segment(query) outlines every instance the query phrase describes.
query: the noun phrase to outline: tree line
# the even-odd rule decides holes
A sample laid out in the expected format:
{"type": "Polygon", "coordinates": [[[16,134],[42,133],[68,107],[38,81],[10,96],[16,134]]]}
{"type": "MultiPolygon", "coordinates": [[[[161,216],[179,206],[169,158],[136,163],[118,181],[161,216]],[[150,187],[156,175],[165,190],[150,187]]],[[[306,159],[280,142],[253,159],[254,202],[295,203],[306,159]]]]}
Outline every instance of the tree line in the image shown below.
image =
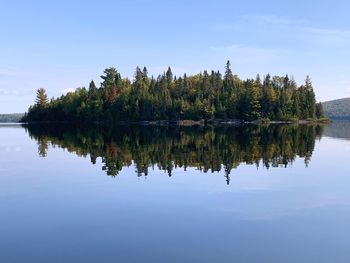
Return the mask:
{"type": "Polygon", "coordinates": [[[229,182],[231,171],[242,163],[267,167],[285,167],[289,164],[293,163],[297,156],[304,158],[305,164],[309,163],[315,144],[316,138],[321,138],[323,131],[323,125],[246,125],[237,127],[227,126],[218,127],[214,126],[140,126],[136,125],[130,126],[99,126],[95,127],[80,125],[75,126],[69,125],[34,125],[24,126],[29,131],[29,135],[38,142],[38,154],[44,158],[48,153],[49,146],[57,146],[84,157],[90,157],[92,163],[96,164],[98,158],[102,159],[102,169],[110,176],[116,176],[125,167],[134,166],[138,176],[148,175],[150,169],[155,167],[166,172],[171,177],[175,168],[183,168],[194,167],[204,172],[218,172],[223,170],[227,183],[229,182]]]}
{"type": "Polygon", "coordinates": [[[184,75],[180,77],[174,76],[170,67],[162,74],[156,78],[148,76],[147,68],[136,68],[133,81],[122,77],[118,71],[112,67],[104,70],[101,83],[98,88],[93,80],[91,81],[88,88],[83,87],[56,98],[49,100],[44,88],[37,90],[37,97],[34,105],[30,107],[23,120],[29,122],[52,121],[85,122],[149,121],[162,120],[199,120],[222,119],[257,120],[261,119],[268,120],[295,120],[320,119],[324,115],[321,103],[316,103],[315,95],[310,77],[306,76],[305,84],[298,86],[294,80],[287,75],[282,77],[268,74],[262,78],[258,75],[253,79],[242,80],[232,72],[229,60],[223,75],[218,71],[204,71],[198,74],[191,76],[184,75]]]}

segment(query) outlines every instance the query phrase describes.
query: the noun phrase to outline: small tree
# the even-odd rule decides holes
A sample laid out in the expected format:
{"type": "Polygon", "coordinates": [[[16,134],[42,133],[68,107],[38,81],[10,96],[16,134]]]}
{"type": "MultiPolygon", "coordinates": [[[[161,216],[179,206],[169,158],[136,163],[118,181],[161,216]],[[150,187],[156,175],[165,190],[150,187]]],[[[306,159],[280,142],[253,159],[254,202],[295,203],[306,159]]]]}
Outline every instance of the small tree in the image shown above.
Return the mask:
{"type": "Polygon", "coordinates": [[[36,99],[35,101],[36,105],[40,108],[43,108],[47,106],[48,102],[48,98],[46,92],[47,91],[43,88],[39,88],[37,91],[36,99]]]}

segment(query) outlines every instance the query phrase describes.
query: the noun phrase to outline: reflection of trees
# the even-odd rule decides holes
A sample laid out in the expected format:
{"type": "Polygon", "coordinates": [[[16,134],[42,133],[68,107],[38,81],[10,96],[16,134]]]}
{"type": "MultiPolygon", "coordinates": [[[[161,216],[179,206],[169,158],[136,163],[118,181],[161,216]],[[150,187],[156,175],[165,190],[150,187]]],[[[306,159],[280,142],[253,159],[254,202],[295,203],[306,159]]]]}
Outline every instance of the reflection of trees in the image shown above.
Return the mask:
{"type": "Polygon", "coordinates": [[[241,163],[261,165],[267,168],[281,166],[285,167],[294,161],[297,156],[304,158],[307,165],[314,149],[315,138],[322,135],[323,127],[315,125],[281,125],[259,126],[229,127],[214,127],[144,126],[130,126],[84,128],[46,125],[34,126],[27,126],[31,137],[38,141],[41,146],[49,142],[53,145],[63,148],[80,156],[90,156],[93,165],[98,157],[102,157],[103,169],[109,175],[114,176],[126,166],[130,166],[134,162],[138,176],[147,175],[150,167],[156,167],[167,172],[170,177],[174,168],[181,167],[195,167],[204,172],[224,170],[227,184],[230,180],[229,173],[241,163]]]}
{"type": "Polygon", "coordinates": [[[49,143],[49,139],[45,136],[43,136],[38,138],[38,153],[40,157],[45,157],[47,156],[47,152],[49,143]]]}

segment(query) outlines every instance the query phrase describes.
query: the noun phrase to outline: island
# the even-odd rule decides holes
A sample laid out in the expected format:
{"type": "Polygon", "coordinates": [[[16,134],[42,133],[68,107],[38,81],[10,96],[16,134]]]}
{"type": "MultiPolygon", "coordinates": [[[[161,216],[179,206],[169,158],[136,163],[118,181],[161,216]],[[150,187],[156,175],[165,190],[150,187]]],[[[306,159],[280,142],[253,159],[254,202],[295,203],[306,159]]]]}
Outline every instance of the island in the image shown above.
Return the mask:
{"type": "Polygon", "coordinates": [[[94,81],[90,81],[89,88],[81,87],[60,97],[49,100],[44,88],[38,89],[35,104],[30,107],[21,121],[26,122],[59,122],[92,123],[147,122],[171,121],[184,123],[201,122],[211,122],[218,120],[225,122],[272,122],[326,121],[321,103],[317,103],[310,76],[306,77],[305,83],[299,86],[294,79],[287,76],[272,76],[268,74],[262,78],[258,74],[256,78],[243,80],[231,71],[230,61],[227,61],[223,76],[219,71],[204,71],[198,74],[190,76],[186,74],[180,77],[174,76],[170,67],[162,74],[157,77],[149,77],[147,67],[142,68],[137,67],[132,81],[127,78],[123,78],[115,68],[111,67],[104,70],[101,83],[98,88],[94,81]]]}

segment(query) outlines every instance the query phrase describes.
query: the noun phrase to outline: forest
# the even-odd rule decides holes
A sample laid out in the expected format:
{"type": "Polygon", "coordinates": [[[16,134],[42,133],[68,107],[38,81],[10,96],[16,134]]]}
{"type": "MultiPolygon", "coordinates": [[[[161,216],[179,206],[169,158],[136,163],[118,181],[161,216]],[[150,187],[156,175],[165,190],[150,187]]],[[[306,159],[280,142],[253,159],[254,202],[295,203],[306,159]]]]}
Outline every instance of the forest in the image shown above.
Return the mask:
{"type": "Polygon", "coordinates": [[[305,165],[309,164],[315,145],[315,140],[321,138],[324,129],[324,125],[245,125],[236,127],[226,126],[149,126],[145,129],[142,125],[100,126],[93,127],[89,125],[71,125],[31,124],[23,126],[27,129],[30,137],[38,142],[38,154],[42,157],[46,157],[50,148],[59,147],[83,157],[90,157],[93,164],[102,163],[102,169],[110,176],[116,176],[125,167],[134,166],[138,176],[148,175],[150,169],[157,168],[164,171],[171,177],[175,168],[181,167],[185,169],[192,167],[204,172],[214,172],[225,171],[225,180],[229,184],[231,171],[242,163],[250,164],[267,168],[274,167],[285,167],[294,162],[297,157],[304,158],[305,165]]]}
{"type": "Polygon", "coordinates": [[[123,78],[117,70],[113,67],[105,69],[101,77],[102,81],[98,87],[92,80],[88,88],[82,87],[57,98],[49,99],[45,89],[41,87],[37,92],[37,97],[34,105],[30,106],[22,121],[27,122],[104,122],[113,123],[123,121],[189,120],[231,119],[248,121],[259,120],[273,120],[284,121],[320,119],[324,116],[322,104],[317,102],[311,80],[308,76],[303,84],[298,86],[294,79],[287,76],[272,76],[268,74],[262,78],[258,75],[253,79],[242,80],[232,72],[230,63],[228,60],[223,75],[218,71],[204,71],[198,74],[191,76],[184,75],[179,77],[174,76],[170,67],[162,74],[157,77],[149,77],[146,66],[142,69],[137,67],[132,81],[127,78],[123,78]]]}

